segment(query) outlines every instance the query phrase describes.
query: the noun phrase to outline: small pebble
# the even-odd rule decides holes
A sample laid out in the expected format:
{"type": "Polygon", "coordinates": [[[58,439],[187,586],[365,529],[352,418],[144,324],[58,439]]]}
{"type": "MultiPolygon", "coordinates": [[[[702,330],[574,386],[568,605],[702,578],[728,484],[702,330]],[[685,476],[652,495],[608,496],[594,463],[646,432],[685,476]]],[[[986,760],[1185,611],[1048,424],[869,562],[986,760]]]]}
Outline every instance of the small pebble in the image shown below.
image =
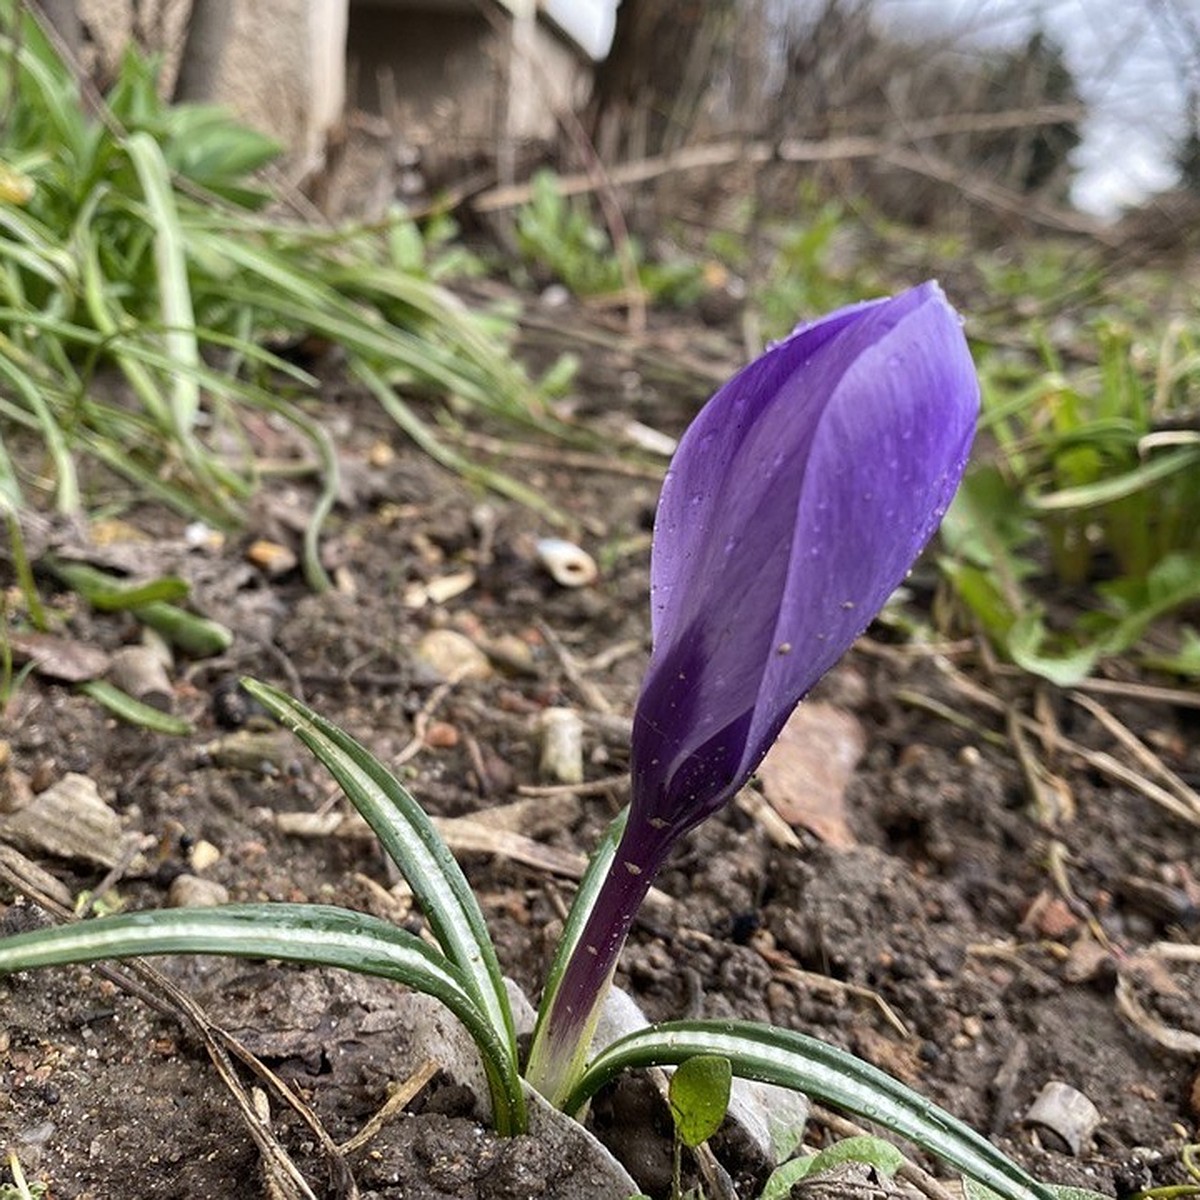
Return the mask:
{"type": "Polygon", "coordinates": [[[443,679],[468,679],[481,680],[489,677],[492,669],[485,654],[465,635],[449,629],[437,629],[426,634],[417,645],[414,656],[443,679]]]}
{"type": "Polygon", "coordinates": [[[215,907],[229,902],[229,891],[220,883],[184,873],[178,876],[171,883],[167,897],[167,906],[175,908],[188,907],[215,907]]]}
{"type": "Polygon", "coordinates": [[[541,714],[539,722],[542,738],[540,762],[540,774],[545,779],[565,784],[577,784],[583,781],[583,722],[573,709],[562,707],[550,707],[541,714]]]}
{"type": "Polygon", "coordinates": [[[249,562],[260,569],[270,578],[277,578],[287,574],[296,568],[298,561],[296,554],[288,547],[265,539],[258,539],[252,543],[246,552],[246,557],[249,562]]]}
{"type": "Polygon", "coordinates": [[[367,461],[372,467],[381,468],[389,466],[395,461],[395,451],[389,442],[382,440],[377,440],[370,447],[367,454],[367,461]]]}
{"type": "Polygon", "coordinates": [[[208,840],[200,839],[191,846],[188,855],[189,864],[194,872],[201,873],[215,865],[221,859],[221,851],[208,840]]]}
{"type": "Polygon", "coordinates": [[[431,721],[426,729],[423,738],[424,744],[431,748],[452,748],[458,745],[460,739],[458,729],[453,725],[444,721],[431,721]]]}

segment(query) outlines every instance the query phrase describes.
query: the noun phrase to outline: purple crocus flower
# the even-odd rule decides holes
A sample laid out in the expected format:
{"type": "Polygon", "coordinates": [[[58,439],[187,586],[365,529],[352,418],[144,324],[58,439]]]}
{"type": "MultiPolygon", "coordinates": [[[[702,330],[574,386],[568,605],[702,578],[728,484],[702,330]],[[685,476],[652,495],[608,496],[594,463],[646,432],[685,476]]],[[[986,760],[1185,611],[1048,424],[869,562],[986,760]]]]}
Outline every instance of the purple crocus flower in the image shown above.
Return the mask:
{"type": "Polygon", "coordinates": [[[880,611],[940,522],[965,468],[978,414],[979,386],[959,320],[936,283],[927,283],[894,298],[853,305],[798,329],[732,378],[705,406],[682,438],[663,487],[656,520],[651,568],[652,657],[635,712],[632,739],[632,801],[618,852],[545,1019],[543,1062],[586,1038],[635,912],[675,840],[727,802],[746,783],[795,707],[880,611]]]}

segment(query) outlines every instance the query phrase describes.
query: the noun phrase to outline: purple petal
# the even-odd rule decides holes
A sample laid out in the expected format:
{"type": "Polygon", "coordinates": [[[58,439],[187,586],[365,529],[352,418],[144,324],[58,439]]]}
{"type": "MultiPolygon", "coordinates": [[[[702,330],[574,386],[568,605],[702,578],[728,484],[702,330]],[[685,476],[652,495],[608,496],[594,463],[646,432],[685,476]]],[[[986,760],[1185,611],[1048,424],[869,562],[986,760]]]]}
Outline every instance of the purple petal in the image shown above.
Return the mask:
{"type": "Polygon", "coordinates": [[[877,614],[939,522],[961,476],[978,412],[978,385],[959,322],[936,285],[928,284],[893,299],[847,308],[793,334],[722,388],[684,435],[660,502],[652,564],[654,654],[635,716],[633,746],[634,816],[682,832],[720,806],[753,771],[795,705],[877,614]]]}

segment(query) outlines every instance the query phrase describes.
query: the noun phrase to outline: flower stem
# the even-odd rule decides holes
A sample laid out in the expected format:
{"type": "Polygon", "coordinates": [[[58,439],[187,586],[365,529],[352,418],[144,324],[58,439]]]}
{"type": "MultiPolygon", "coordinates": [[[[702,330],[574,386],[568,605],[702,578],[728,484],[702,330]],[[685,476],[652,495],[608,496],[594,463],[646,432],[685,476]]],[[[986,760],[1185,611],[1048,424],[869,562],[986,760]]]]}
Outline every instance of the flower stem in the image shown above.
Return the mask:
{"type": "Polygon", "coordinates": [[[674,839],[663,832],[634,827],[632,822],[625,830],[610,868],[603,882],[547,1010],[538,1024],[525,1074],[528,1082],[556,1107],[560,1107],[584,1067],[591,1039],[621,951],[637,913],[674,839]]]}

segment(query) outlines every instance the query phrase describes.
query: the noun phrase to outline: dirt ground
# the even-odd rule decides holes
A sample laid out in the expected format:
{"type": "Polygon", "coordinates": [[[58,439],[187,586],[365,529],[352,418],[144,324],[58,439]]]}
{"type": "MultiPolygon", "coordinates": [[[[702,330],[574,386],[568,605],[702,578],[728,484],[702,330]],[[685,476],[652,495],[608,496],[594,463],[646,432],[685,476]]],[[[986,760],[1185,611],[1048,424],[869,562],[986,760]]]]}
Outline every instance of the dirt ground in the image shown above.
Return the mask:
{"type": "MultiPolygon", "coordinates": [[[[680,845],[626,950],[619,978],[653,1018],[736,1015],[818,1035],[879,1065],[987,1134],[1041,1178],[1119,1193],[1182,1181],[1179,1147],[1198,1136],[1200,830],[1147,796],[1145,767],[1076,699],[993,666],[970,639],[910,646],[879,624],[813,695],[859,722],[867,745],[846,789],[838,836],[794,828],[795,847],[754,804],[733,805],[680,845]],[[1049,1082],[1067,1083],[1094,1103],[1100,1122],[1076,1153],[1024,1115],[1049,1082]],[[1020,714],[1038,723],[1014,735],[1020,714]]],[[[534,995],[572,887],[569,871],[622,804],[628,716],[648,653],[648,534],[657,488],[654,478],[589,469],[555,449],[507,465],[575,518],[577,538],[602,566],[596,583],[563,589],[537,563],[534,541],[555,531],[533,513],[469,488],[416,454],[367,402],[343,395],[325,414],[339,439],[347,483],[324,548],[339,588],[312,595],[294,570],[274,578],[246,556],[255,537],[296,547],[295,517],[312,498],[301,483],[269,486],[245,534],[194,548],[178,519],[133,510],[120,537],[192,580],[195,605],[236,632],[233,650],[220,658],[175,664],[174,710],[194,723],[192,736],[168,738],[117,721],[71,687],[34,673],[22,682],[3,716],[9,775],[40,793],[73,772],[87,777],[144,849],[114,884],[125,908],[160,907],[181,873],[219,885],[231,899],[336,902],[417,923],[378,849],[365,837],[297,833],[280,814],[344,812],[346,804],[302,747],[277,734],[238,750],[245,711],[230,683],[246,672],[291,689],[396,766],[431,813],[491,827],[502,810],[546,858],[469,850],[460,855],[489,917],[506,971],[534,995]],[[601,785],[512,805],[539,784],[539,714],[556,705],[582,715],[587,779],[601,785]],[[459,631],[489,654],[487,673],[448,684],[417,652],[433,629],[459,631]],[[421,604],[418,586],[472,574],[451,598],[421,604]]],[[[50,970],[0,980],[0,1140],[56,1200],[189,1199],[265,1195],[258,1150],[196,1034],[95,968],[50,970]]],[[[307,1099],[336,1143],[351,1137],[430,1051],[410,1044],[387,983],[254,961],[157,959],[165,974],[307,1099]]],[[[363,1197],[586,1197],[586,1182],[531,1137],[498,1141],[482,1125],[474,1096],[436,1073],[401,1115],[346,1160],[363,1197]]],[[[702,383],[666,387],[635,358],[595,349],[579,384],[593,411],[626,412],[676,434],[707,393],[702,383]]],[[[1190,785],[1200,784],[1197,708],[1141,695],[1119,663],[1113,692],[1090,693],[1190,785]]],[[[634,1085],[598,1101],[593,1120],[654,1197],[669,1189],[668,1119],[634,1085]]],[[[45,582],[45,595],[65,605],[64,635],[110,652],[138,637],[130,617],[89,612],[45,582]]],[[[309,1129],[272,1101],[273,1127],[320,1195],[345,1195],[309,1129]]],[[[109,874],[103,863],[73,860],[21,845],[76,896],[109,874]]],[[[934,573],[921,567],[911,580],[910,613],[926,620],[936,598],[934,573]]],[[[14,932],[36,918],[0,880],[0,929],[14,932]]],[[[743,1197],[757,1194],[762,1164],[728,1162],[743,1197]]],[[[819,1114],[807,1134],[815,1145],[833,1134],[819,1114]]]]}

